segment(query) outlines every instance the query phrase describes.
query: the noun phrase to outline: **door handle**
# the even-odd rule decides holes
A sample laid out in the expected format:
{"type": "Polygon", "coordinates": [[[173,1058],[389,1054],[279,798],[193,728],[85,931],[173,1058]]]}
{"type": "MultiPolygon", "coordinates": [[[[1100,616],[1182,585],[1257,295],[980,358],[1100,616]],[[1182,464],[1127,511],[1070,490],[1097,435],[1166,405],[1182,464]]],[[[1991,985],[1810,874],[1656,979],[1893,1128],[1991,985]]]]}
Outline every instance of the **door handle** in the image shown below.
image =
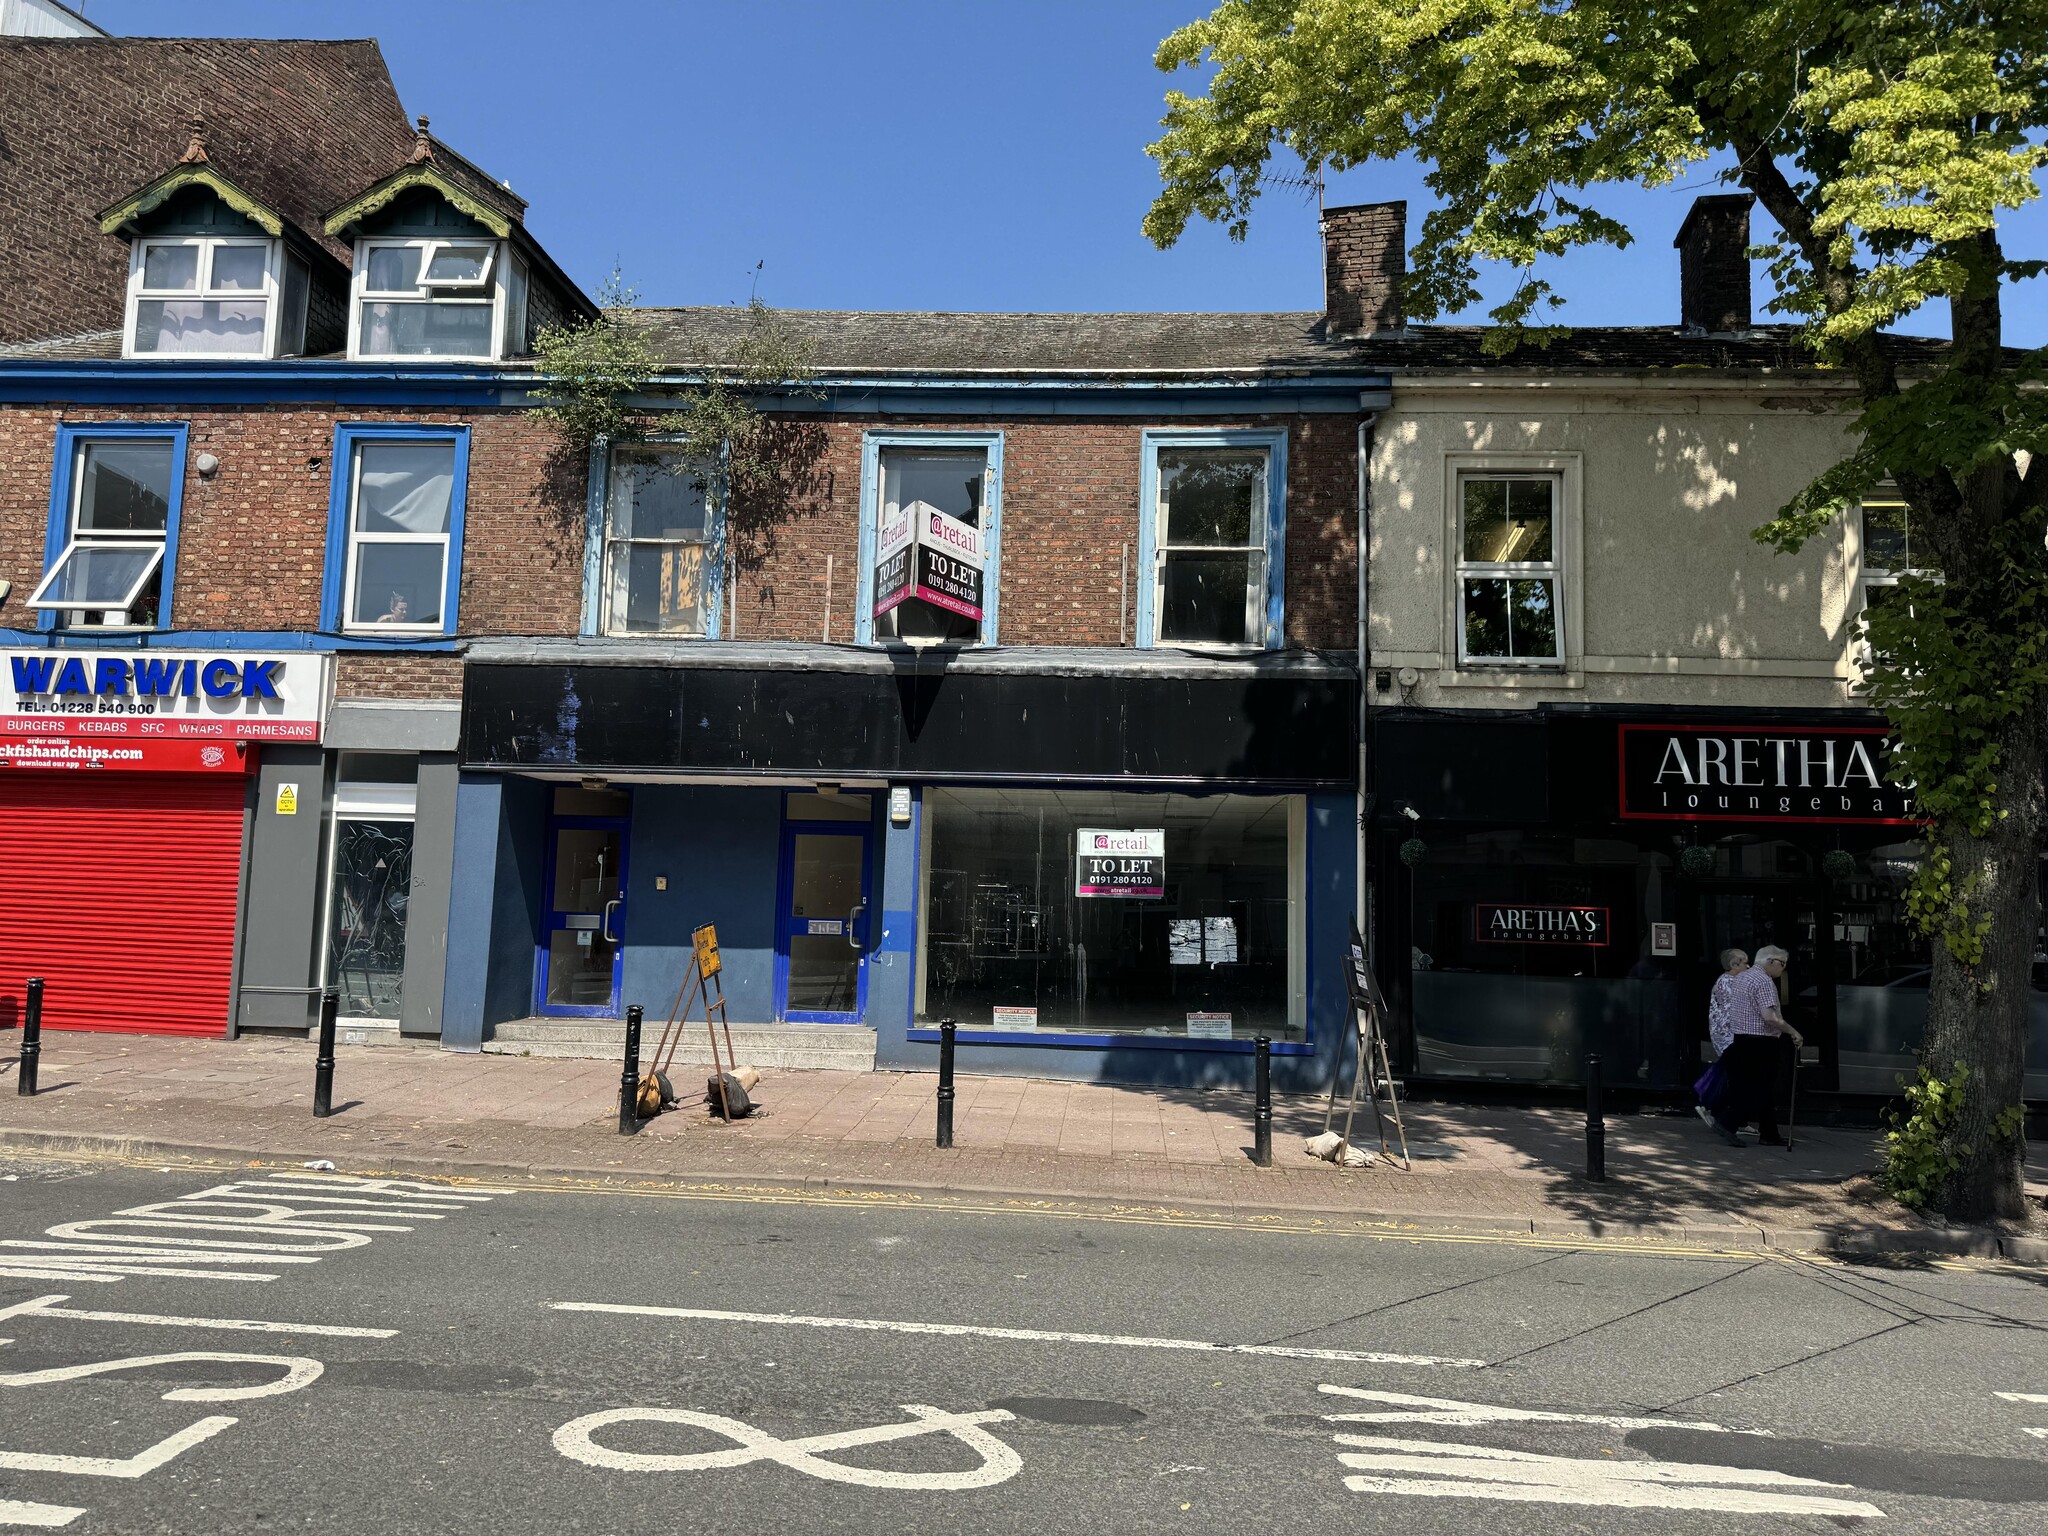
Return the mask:
{"type": "Polygon", "coordinates": [[[849,947],[857,951],[862,947],[856,931],[856,922],[865,909],[865,902],[859,902],[851,909],[846,920],[846,931],[849,947]]]}
{"type": "Polygon", "coordinates": [[[614,898],[605,904],[601,919],[601,934],[606,942],[616,944],[620,942],[611,930],[611,919],[613,911],[621,904],[621,898],[614,898]]]}

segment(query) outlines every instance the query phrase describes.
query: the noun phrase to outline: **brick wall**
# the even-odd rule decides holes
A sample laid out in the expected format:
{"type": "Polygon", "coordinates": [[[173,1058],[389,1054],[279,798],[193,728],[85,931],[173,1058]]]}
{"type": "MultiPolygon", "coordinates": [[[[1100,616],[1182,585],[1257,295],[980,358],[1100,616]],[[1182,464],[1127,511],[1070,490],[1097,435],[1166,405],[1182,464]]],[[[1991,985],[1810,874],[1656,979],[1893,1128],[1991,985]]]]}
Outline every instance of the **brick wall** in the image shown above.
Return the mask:
{"type": "Polygon", "coordinates": [[[1352,336],[1400,329],[1404,320],[1399,284],[1405,270],[1405,200],[1327,209],[1322,216],[1327,323],[1332,335],[1352,336]]]}
{"type": "MultiPolygon", "coordinates": [[[[862,438],[866,430],[1000,430],[1005,437],[999,638],[1008,645],[1116,645],[1121,621],[1127,638],[1135,629],[1142,431],[1151,424],[1134,418],[909,422],[835,418],[784,424],[801,468],[766,498],[735,500],[732,519],[733,586],[728,602],[732,638],[818,640],[824,632],[829,555],[831,559],[831,638],[851,641],[857,590],[862,438]],[[1124,547],[1130,548],[1129,596],[1122,594],[1124,547]]],[[[1289,433],[1286,599],[1289,645],[1346,649],[1355,643],[1356,417],[1345,415],[1176,422],[1175,427],[1284,427],[1289,433]]]]}

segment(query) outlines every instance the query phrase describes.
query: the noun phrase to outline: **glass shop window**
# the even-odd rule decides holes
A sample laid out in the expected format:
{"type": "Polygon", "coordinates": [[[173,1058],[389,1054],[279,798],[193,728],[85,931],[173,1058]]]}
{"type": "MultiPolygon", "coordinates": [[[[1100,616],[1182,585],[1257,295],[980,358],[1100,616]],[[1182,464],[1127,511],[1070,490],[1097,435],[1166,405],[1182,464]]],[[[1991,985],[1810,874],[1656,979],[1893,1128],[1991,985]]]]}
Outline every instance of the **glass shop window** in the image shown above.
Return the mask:
{"type": "Polygon", "coordinates": [[[395,1024],[401,1017],[416,803],[417,758],[410,755],[349,752],[340,755],[331,830],[328,947],[328,978],[341,992],[340,1014],[348,1019],[395,1024]]]}
{"type": "Polygon", "coordinates": [[[1193,1039],[1306,1038],[1304,803],[1300,797],[1194,796],[1059,790],[934,789],[926,792],[917,1019],[927,1024],[953,1016],[968,1030],[1156,1035],[1193,1039]]]}

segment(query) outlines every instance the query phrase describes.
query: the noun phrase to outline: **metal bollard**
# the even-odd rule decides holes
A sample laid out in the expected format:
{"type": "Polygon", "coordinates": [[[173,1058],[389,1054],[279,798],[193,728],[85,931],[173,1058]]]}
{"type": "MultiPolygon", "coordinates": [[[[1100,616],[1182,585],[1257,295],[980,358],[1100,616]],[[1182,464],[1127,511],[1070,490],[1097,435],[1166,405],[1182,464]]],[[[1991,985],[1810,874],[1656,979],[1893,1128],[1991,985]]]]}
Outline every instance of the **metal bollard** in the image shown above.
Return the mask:
{"type": "Polygon", "coordinates": [[[1605,1131],[1602,1104],[1601,1057],[1597,1053],[1586,1056],[1587,1108],[1586,1112],[1587,1180],[1597,1182],[1605,1181],[1605,1131]]]}
{"type": "Polygon", "coordinates": [[[1254,1038],[1255,1059],[1254,1149],[1252,1162],[1261,1167],[1272,1167],[1272,1119],[1270,1061],[1270,1037],[1261,1035],[1254,1038]]]}
{"type": "Polygon", "coordinates": [[[26,1001],[22,1036],[17,1065],[18,1094],[23,1097],[36,1095],[41,1045],[40,1039],[44,981],[41,977],[31,977],[26,980],[26,1001]]]}
{"type": "Polygon", "coordinates": [[[941,1021],[939,1028],[941,1034],[935,1144],[938,1148],[952,1148],[954,1141],[954,1128],[953,1124],[955,1093],[954,1082],[955,1044],[957,1021],[949,1018],[941,1021]]]}
{"type": "Polygon", "coordinates": [[[637,1133],[640,1118],[637,1109],[640,1043],[644,1009],[638,1005],[632,1005],[627,1008],[624,1057],[620,1091],[619,1114],[619,1131],[623,1136],[637,1133]]]}
{"type": "Polygon", "coordinates": [[[336,1023],[339,1004],[339,989],[330,985],[321,994],[316,1057],[313,1113],[316,1118],[327,1118],[332,1112],[332,1096],[335,1059],[336,1023]]]}

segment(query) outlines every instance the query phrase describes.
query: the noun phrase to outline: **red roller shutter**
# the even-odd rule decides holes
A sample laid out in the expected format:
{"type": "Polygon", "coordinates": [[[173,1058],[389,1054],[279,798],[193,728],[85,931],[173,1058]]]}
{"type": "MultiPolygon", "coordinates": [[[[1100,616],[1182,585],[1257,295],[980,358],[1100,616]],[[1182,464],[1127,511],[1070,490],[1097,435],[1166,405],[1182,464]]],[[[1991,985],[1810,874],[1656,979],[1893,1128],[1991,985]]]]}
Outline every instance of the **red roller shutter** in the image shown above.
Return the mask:
{"type": "Polygon", "coordinates": [[[234,773],[10,772],[0,773],[0,1008],[17,1009],[26,976],[46,979],[45,1025],[52,1028],[220,1036],[227,1030],[247,779],[234,773]]]}

